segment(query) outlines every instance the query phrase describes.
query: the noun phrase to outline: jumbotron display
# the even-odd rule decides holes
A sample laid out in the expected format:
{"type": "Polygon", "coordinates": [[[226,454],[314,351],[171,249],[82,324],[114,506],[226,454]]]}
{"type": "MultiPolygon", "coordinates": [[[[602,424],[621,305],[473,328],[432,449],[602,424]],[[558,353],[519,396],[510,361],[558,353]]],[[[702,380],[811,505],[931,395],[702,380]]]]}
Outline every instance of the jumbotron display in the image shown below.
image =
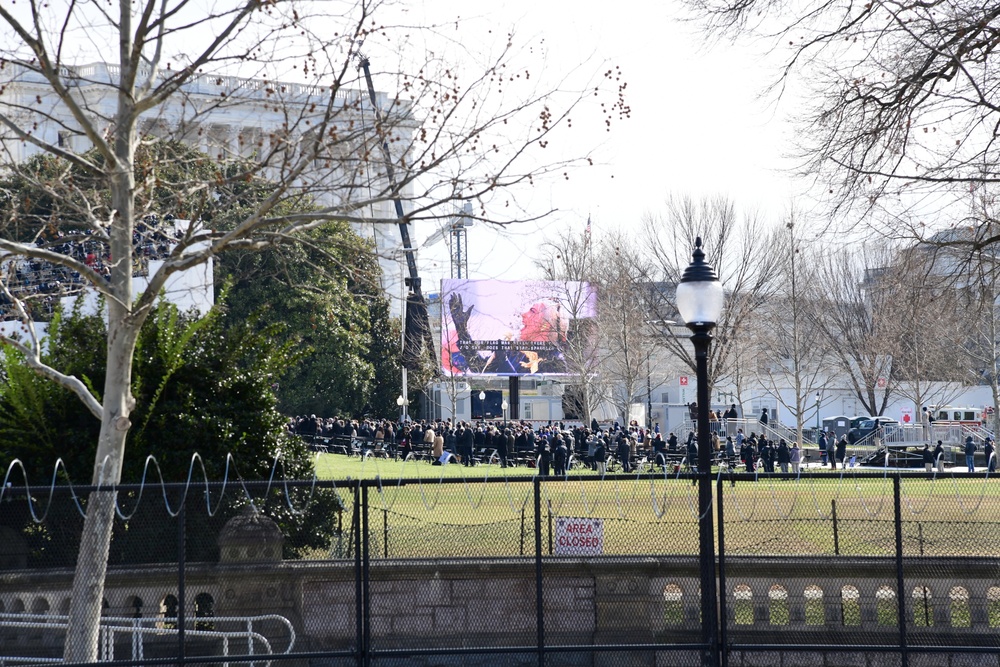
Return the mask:
{"type": "Polygon", "coordinates": [[[596,314],[596,292],[589,283],[568,281],[516,281],[447,279],[442,281],[442,369],[447,375],[564,375],[571,372],[567,364],[566,353],[569,342],[587,328],[579,326],[578,320],[593,319],[596,314]]]}

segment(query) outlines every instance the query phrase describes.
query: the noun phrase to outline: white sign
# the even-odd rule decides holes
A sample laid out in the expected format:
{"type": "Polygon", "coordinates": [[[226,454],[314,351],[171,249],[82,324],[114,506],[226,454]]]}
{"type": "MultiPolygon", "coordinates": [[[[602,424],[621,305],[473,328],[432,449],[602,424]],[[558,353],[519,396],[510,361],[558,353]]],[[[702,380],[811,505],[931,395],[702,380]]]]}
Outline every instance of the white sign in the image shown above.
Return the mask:
{"type": "Polygon", "coordinates": [[[901,410],[901,417],[900,421],[905,425],[914,423],[913,411],[913,407],[902,407],[901,410]]]}
{"type": "Polygon", "coordinates": [[[563,517],[558,517],[556,521],[554,550],[556,555],[603,555],[603,519],[563,517]]]}

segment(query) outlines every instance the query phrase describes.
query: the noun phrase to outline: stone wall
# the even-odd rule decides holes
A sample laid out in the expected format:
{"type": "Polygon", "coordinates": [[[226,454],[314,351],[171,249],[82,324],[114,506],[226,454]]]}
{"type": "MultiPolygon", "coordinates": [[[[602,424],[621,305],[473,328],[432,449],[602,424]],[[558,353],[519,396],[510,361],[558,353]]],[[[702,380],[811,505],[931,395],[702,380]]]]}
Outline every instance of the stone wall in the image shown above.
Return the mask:
{"type": "MultiPolygon", "coordinates": [[[[895,561],[876,558],[727,558],[724,611],[727,641],[734,644],[899,644],[895,561]]],[[[537,641],[536,574],[533,558],[489,560],[373,561],[370,566],[370,633],[372,650],[402,650],[467,647],[532,647],[537,641]]],[[[699,581],[696,558],[545,559],[543,561],[545,642],[550,646],[634,643],[651,645],[698,642],[700,629],[699,581]]],[[[185,573],[188,616],[195,616],[195,599],[209,600],[212,616],[278,614],[290,619],[297,630],[296,651],[353,650],[357,640],[356,571],[352,561],[191,563],[185,573]]],[[[904,576],[905,616],[909,644],[997,646],[1000,635],[1000,567],[977,559],[908,559],[904,576]]],[[[163,615],[168,597],[177,594],[177,570],[159,566],[110,571],[106,590],[108,616],[163,615]]],[[[66,611],[72,572],[19,570],[0,575],[0,612],[58,614],[66,611]]],[[[837,651],[765,656],[737,650],[731,665],[882,665],[876,652],[837,651]]],[[[61,640],[45,633],[0,628],[0,653],[7,655],[52,655],[61,640]]],[[[910,664],[959,665],[963,659],[975,659],[973,664],[1000,667],[996,652],[984,656],[936,654],[910,664]]],[[[690,664],[690,654],[653,650],[631,654],[637,664],[690,664]]],[[[614,654],[588,652],[566,662],[599,665],[614,654]]],[[[527,652],[511,662],[532,662],[534,656],[527,652]]]]}

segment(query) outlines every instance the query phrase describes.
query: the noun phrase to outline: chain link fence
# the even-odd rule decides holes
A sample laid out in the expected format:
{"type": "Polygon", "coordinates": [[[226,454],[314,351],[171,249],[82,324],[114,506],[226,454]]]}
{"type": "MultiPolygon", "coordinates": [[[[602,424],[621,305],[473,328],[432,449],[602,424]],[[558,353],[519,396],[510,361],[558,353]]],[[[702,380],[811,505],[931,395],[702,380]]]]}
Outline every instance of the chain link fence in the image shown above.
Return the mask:
{"type": "MultiPolygon", "coordinates": [[[[493,665],[683,665],[699,663],[706,648],[700,593],[705,577],[717,578],[720,664],[946,664],[964,654],[995,657],[1000,647],[1000,492],[996,479],[962,476],[933,478],[918,474],[844,474],[795,477],[738,475],[713,479],[714,505],[699,508],[696,481],[687,475],[421,480],[164,485],[118,488],[95,654],[85,662],[123,661],[130,664],[289,663],[300,665],[488,664],[493,665]],[[698,528],[710,518],[714,528],[715,572],[702,571],[698,528]]],[[[0,664],[9,665],[61,661],[72,636],[70,599],[100,575],[99,556],[79,560],[89,494],[108,490],[8,486],[0,501],[0,664]]]]}

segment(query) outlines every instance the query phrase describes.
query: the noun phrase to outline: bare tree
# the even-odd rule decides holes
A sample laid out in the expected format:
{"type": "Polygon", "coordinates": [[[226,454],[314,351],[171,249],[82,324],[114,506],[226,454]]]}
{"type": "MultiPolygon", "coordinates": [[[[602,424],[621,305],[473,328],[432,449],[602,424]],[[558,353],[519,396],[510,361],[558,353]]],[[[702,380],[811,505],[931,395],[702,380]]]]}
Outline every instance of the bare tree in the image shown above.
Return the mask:
{"type": "Polygon", "coordinates": [[[625,236],[610,236],[601,246],[597,261],[600,276],[599,289],[598,343],[600,352],[600,365],[602,380],[607,386],[609,400],[625,423],[629,422],[630,406],[645,394],[645,380],[652,351],[648,314],[642,298],[637,295],[636,286],[641,284],[636,251],[629,246],[625,236]]]}
{"type": "Polygon", "coordinates": [[[778,264],[776,268],[776,289],[757,315],[765,324],[757,328],[754,349],[760,384],[790,412],[795,420],[796,438],[801,444],[806,416],[818,407],[813,400],[813,394],[828,386],[831,376],[831,359],[827,348],[816,343],[821,337],[816,309],[813,305],[820,286],[817,282],[816,259],[806,248],[797,234],[795,219],[792,215],[781,232],[775,234],[772,246],[778,264]]]}
{"type": "Polygon", "coordinates": [[[893,357],[893,383],[899,395],[913,401],[917,415],[925,408],[947,404],[962,393],[967,382],[980,380],[970,374],[970,365],[954,355],[956,349],[969,349],[960,342],[966,339],[970,322],[963,302],[960,275],[949,269],[951,251],[929,244],[918,244],[903,248],[878,277],[880,288],[888,292],[887,303],[895,306],[883,322],[893,357]]]}
{"type": "Polygon", "coordinates": [[[585,424],[589,424],[593,416],[596,406],[608,397],[608,384],[599,371],[601,352],[598,346],[598,323],[602,313],[599,309],[596,317],[589,317],[595,301],[593,291],[599,280],[595,265],[593,242],[588,229],[582,235],[566,231],[544,246],[542,263],[543,277],[547,280],[562,282],[566,285],[560,300],[567,306],[570,325],[564,352],[568,372],[574,376],[574,389],[569,399],[578,403],[576,407],[585,424]]]}
{"type": "MultiPolygon", "coordinates": [[[[393,33],[372,15],[378,3],[317,4],[281,0],[265,3],[235,0],[207,5],[175,0],[54,5],[36,0],[0,7],[3,40],[0,49],[0,142],[7,153],[7,170],[44,193],[56,208],[6,221],[0,251],[60,266],[79,275],[108,302],[107,370],[99,388],[41,363],[37,337],[2,340],[18,348],[36,371],[75,393],[101,423],[92,483],[103,486],[119,483],[134,402],[131,390],[133,354],[138,333],[169,278],[233,248],[257,248],[291,239],[331,218],[366,224],[403,223],[432,215],[442,203],[455,200],[480,202],[475,218],[491,221],[485,204],[508,197],[504,190],[568,165],[535,162],[536,151],[555,139],[583,92],[594,93],[593,82],[560,92],[526,75],[515,59],[513,38],[479,70],[464,69],[430,55],[393,81],[395,95],[368,97],[357,72],[357,44],[393,33]],[[192,223],[177,230],[176,246],[139,295],[132,281],[137,223],[146,213],[162,213],[166,201],[185,209],[192,223]],[[247,157],[233,169],[191,173],[157,196],[161,165],[137,160],[137,150],[149,136],[188,142],[218,157],[247,157]],[[223,229],[197,223],[221,190],[233,192],[257,177],[268,181],[271,192],[223,229]],[[57,246],[85,236],[107,245],[109,261],[107,277],[57,246]],[[69,55],[96,51],[112,61],[87,65],[69,60],[69,55]],[[80,179],[95,183],[102,196],[89,197],[80,179]],[[49,155],[52,161],[29,160],[32,154],[49,155]],[[230,118],[231,133],[215,119],[230,118]],[[264,118],[278,118],[266,128],[258,123],[264,118]]],[[[71,663],[94,662],[116,495],[96,492],[89,498],[72,593],[64,656],[71,663]]],[[[31,317],[16,293],[4,291],[28,327],[31,317]]],[[[621,97],[608,101],[609,117],[628,112],[621,97]]]]}
{"type": "Polygon", "coordinates": [[[824,254],[818,263],[818,283],[823,286],[816,301],[819,310],[816,321],[825,346],[835,357],[842,375],[870,415],[882,415],[894,392],[892,343],[895,327],[891,322],[895,309],[892,290],[886,288],[877,280],[892,260],[892,253],[884,250],[846,248],[838,252],[824,254]]]}
{"type": "MultiPolygon", "coordinates": [[[[955,289],[948,295],[955,301],[957,309],[965,316],[956,318],[964,334],[954,340],[965,343],[954,347],[963,351],[963,359],[976,381],[988,383],[991,389],[993,413],[992,424],[995,433],[1000,433],[1000,262],[995,245],[985,245],[969,253],[953,247],[938,250],[939,263],[944,265],[943,272],[956,277],[955,289]]],[[[978,219],[976,227],[966,228],[966,233],[986,237],[996,236],[999,230],[995,214],[996,199],[984,190],[974,196],[970,215],[978,219]]]]}
{"type": "Polygon", "coordinates": [[[720,196],[697,201],[687,197],[671,197],[664,214],[647,216],[641,242],[640,261],[635,262],[638,277],[633,294],[642,298],[650,321],[662,334],[663,343],[693,374],[696,368],[693,349],[686,338],[672,335],[672,324],[679,318],[674,301],[674,289],[691,258],[695,237],[702,236],[707,259],[716,269],[726,294],[724,309],[714,332],[715,339],[708,356],[710,385],[729,380],[737,385],[737,400],[742,406],[744,381],[747,375],[742,365],[745,355],[738,354],[757,323],[757,313],[775,289],[775,255],[767,249],[770,238],[767,225],[756,215],[746,214],[740,217],[732,200],[720,196]]]}
{"type": "MultiPolygon", "coordinates": [[[[992,131],[1000,122],[998,59],[1000,7],[990,3],[975,3],[968,0],[933,0],[929,3],[894,0],[857,4],[828,1],[787,3],[776,0],[689,0],[689,5],[713,33],[731,36],[763,37],[773,44],[772,52],[783,62],[780,91],[802,90],[806,111],[798,111],[804,173],[817,180],[835,208],[921,207],[928,216],[926,194],[933,191],[937,215],[950,215],[939,203],[947,199],[961,201],[972,185],[999,181],[1000,148],[992,131]]],[[[878,225],[890,233],[923,238],[926,219],[895,215],[877,218],[869,216],[852,217],[864,225],[878,225]]]]}

